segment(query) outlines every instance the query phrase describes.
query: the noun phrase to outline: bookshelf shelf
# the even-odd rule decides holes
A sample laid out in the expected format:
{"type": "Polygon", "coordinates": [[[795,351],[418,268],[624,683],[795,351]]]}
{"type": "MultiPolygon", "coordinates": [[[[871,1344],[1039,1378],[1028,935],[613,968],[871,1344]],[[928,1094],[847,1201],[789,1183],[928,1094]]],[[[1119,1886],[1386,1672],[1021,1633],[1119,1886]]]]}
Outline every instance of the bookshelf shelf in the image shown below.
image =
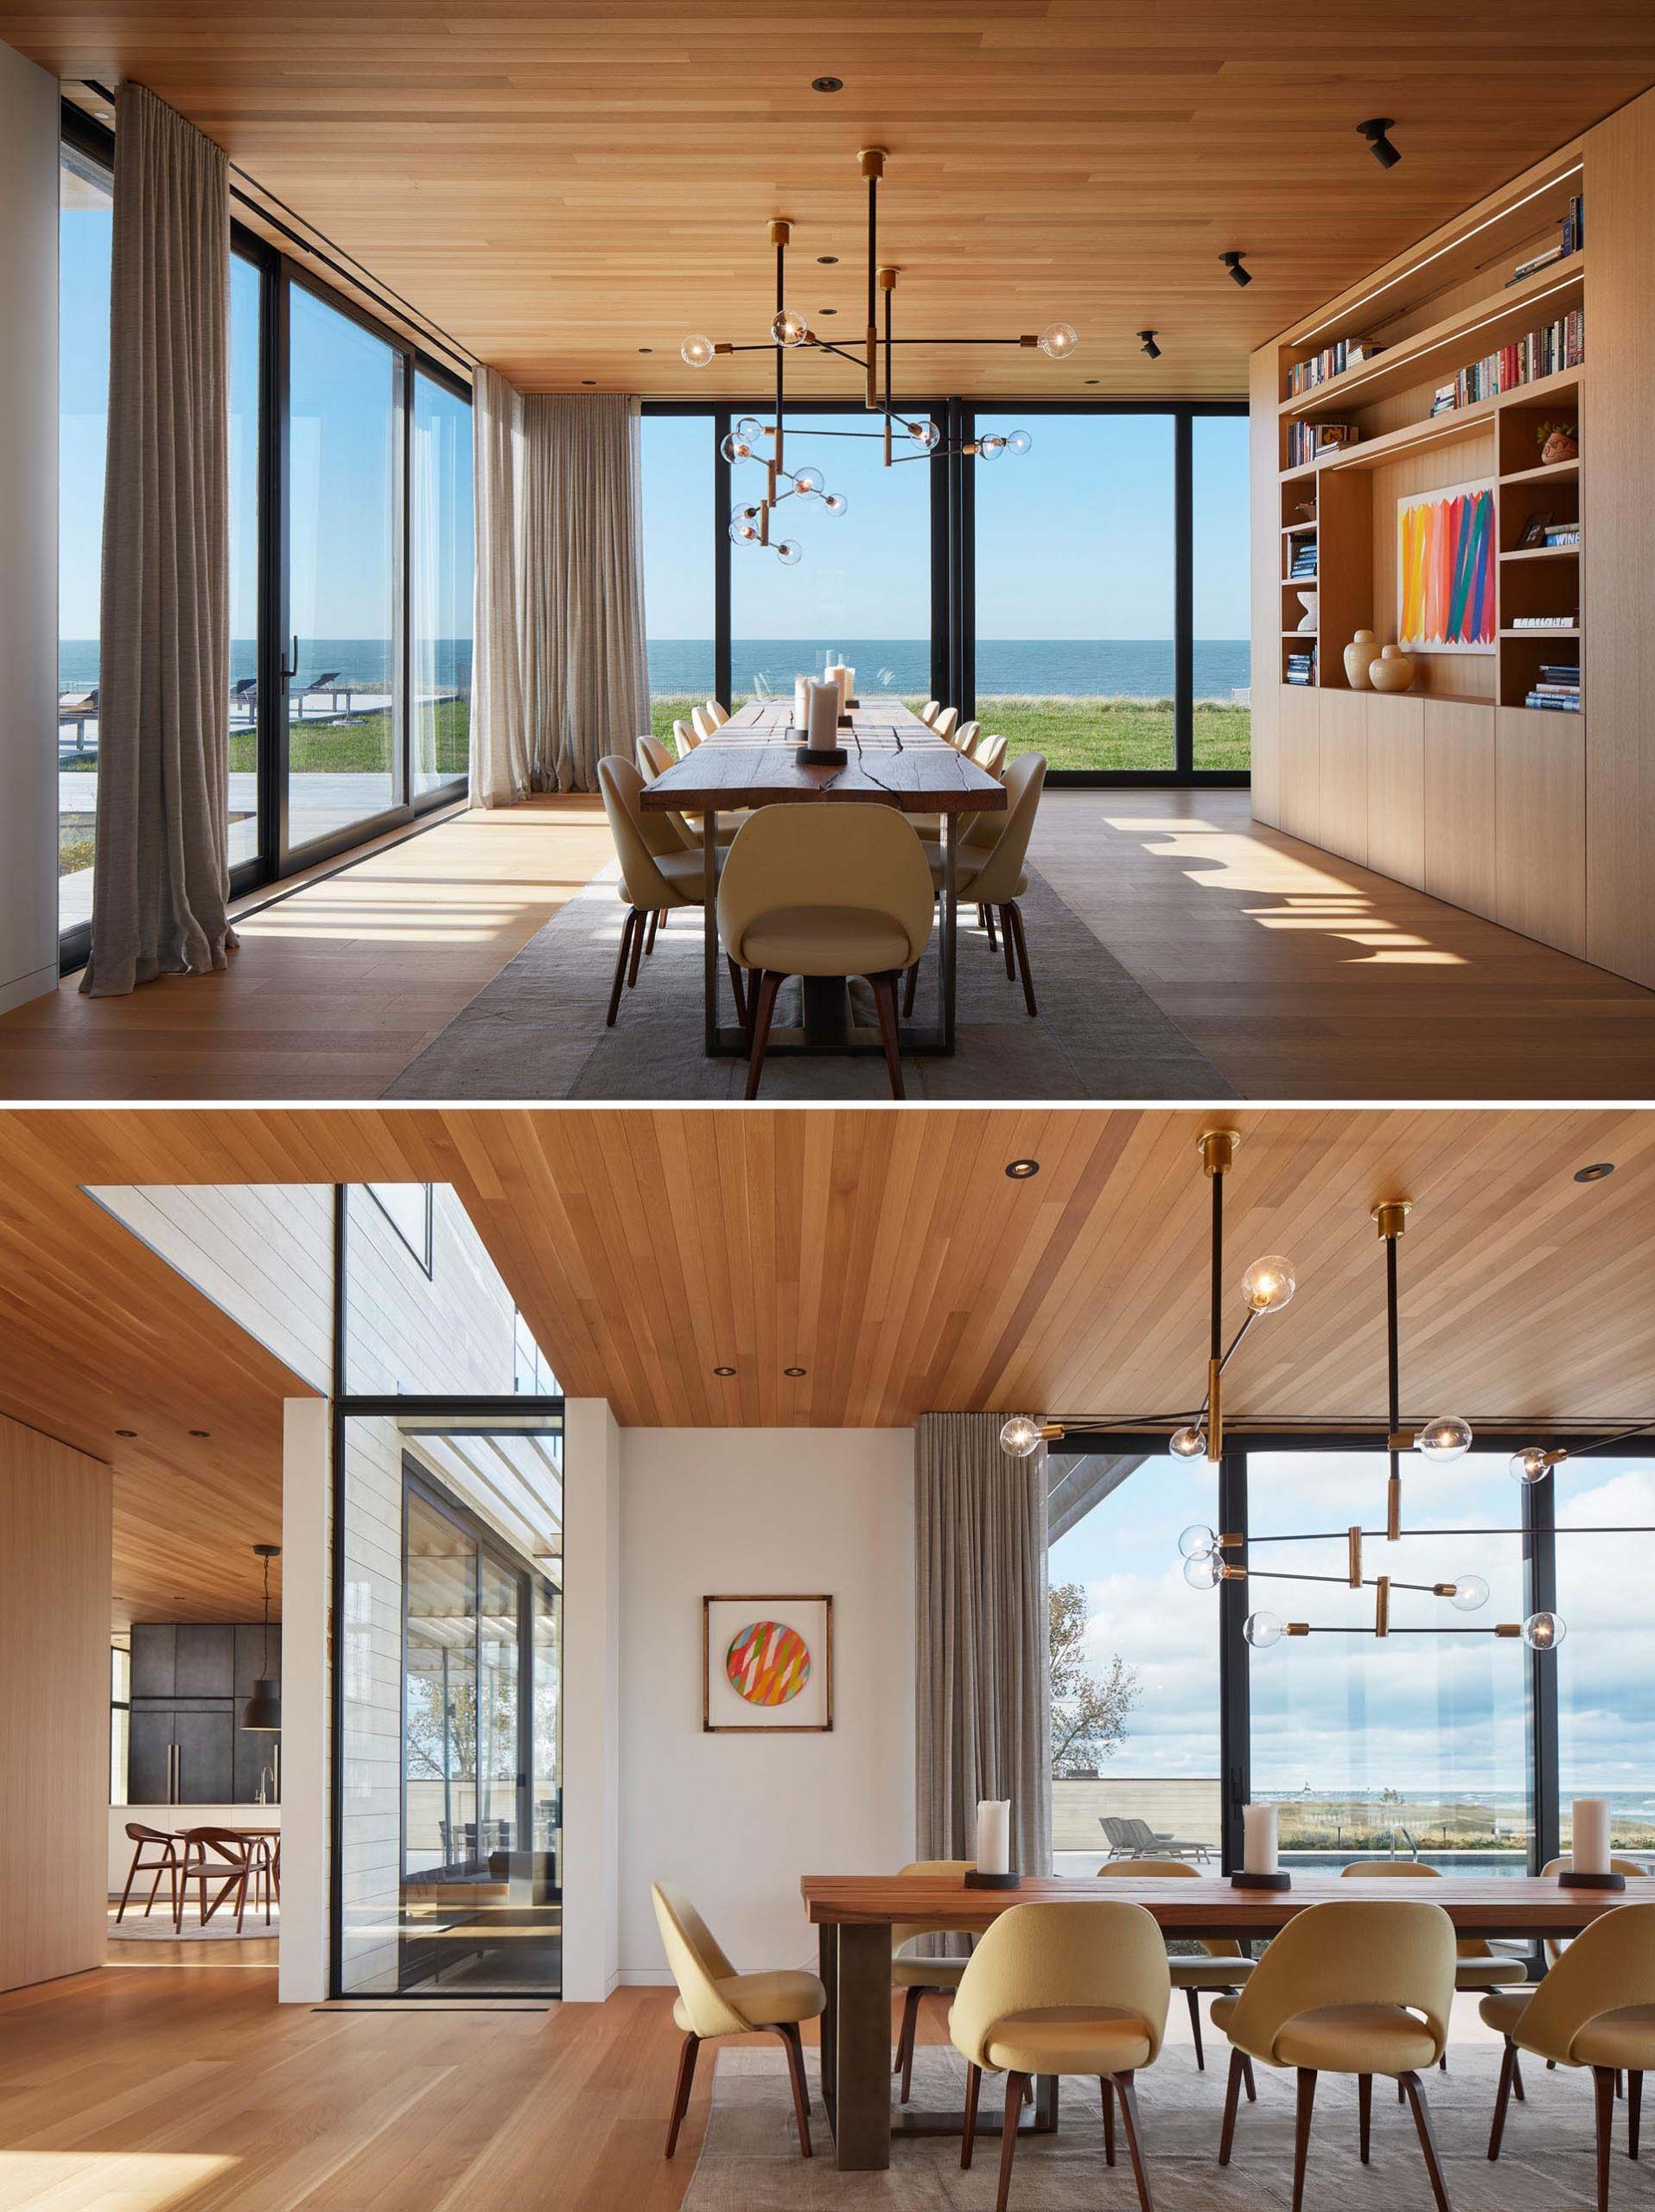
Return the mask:
{"type": "Polygon", "coordinates": [[[1515,626],[1503,627],[1499,633],[1502,637],[1526,641],[1544,641],[1547,639],[1579,639],[1583,632],[1578,626],[1563,626],[1548,625],[1542,626],[1515,626]]]}
{"type": "MultiPolygon", "coordinates": [[[[1499,480],[1502,486],[1560,482],[1579,478],[1580,462],[1577,458],[1571,460],[1502,474],[1499,480]]],[[[1570,372],[1573,378],[1578,378],[1580,372],[1570,372]]]]}
{"type": "Polygon", "coordinates": [[[1502,551],[1499,557],[1503,562],[1538,562],[1552,560],[1579,560],[1581,547],[1575,546],[1520,547],[1502,551]]]}

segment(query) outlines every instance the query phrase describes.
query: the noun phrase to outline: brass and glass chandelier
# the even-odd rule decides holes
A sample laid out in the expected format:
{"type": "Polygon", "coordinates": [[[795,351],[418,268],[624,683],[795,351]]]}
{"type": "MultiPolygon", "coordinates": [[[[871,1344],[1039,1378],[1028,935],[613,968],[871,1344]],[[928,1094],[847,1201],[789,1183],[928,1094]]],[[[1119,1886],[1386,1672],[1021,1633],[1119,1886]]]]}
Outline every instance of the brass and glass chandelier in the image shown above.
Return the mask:
{"type": "Polygon", "coordinates": [[[679,351],[690,367],[705,370],[722,356],[769,351],[774,357],[773,421],[743,415],[722,443],[723,456],[732,466],[753,461],[766,471],[763,493],[738,500],[730,512],[729,531],[734,543],[769,548],[785,565],[796,565],[802,553],[795,539],[774,537],[772,525],[781,502],[791,498],[818,498],[830,514],[845,513],[849,503],[841,493],[827,492],[822,470],[812,465],[792,472],[786,465],[785,389],[786,357],[794,349],[810,349],[843,359],[859,370],[866,410],[882,417],[881,429],[864,430],[812,430],[811,435],[878,439],[882,445],[882,466],[957,455],[986,461],[1028,453],[1034,442],[1026,430],[988,434],[949,444],[939,425],[929,417],[913,418],[896,406],[894,356],[898,345],[959,346],[1010,345],[1065,360],[1079,342],[1073,326],[1056,321],[1037,334],[1009,338],[899,339],[894,333],[894,300],[899,269],[878,259],[878,191],[887,157],[884,149],[869,148],[858,154],[860,172],[869,188],[866,326],[863,355],[825,338],[786,302],[786,255],[792,237],[790,220],[773,218],[767,230],[775,257],[775,307],[767,339],[748,343],[718,341],[699,333],[685,338],[679,351]]]}

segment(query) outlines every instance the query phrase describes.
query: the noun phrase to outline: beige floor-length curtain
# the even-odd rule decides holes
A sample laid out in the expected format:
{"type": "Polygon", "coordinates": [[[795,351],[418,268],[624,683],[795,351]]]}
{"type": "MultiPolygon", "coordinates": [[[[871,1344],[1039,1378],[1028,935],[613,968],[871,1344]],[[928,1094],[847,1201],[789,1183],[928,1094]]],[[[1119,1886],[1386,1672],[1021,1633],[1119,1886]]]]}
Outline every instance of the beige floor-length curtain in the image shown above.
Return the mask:
{"type": "Polygon", "coordinates": [[[998,1444],[1002,1414],[945,1414],[921,1417],[916,1429],[917,1730],[917,1853],[922,1859],[973,1856],[977,1805],[982,1798],[1010,1799],[1013,1867],[1029,1873],[1049,1872],[1051,1859],[1049,1651],[1044,1450],[1026,1461],[1008,1459],[998,1444]]]}
{"type": "Polygon", "coordinates": [[[481,370],[475,388],[477,559],[476,672],[474,680],[473,798],[484,805],[506,804],[534,790],[595,790],[597,760],[613,751],[630,758],[634,738],[649,726],[641,540],[640,401],[628,395],[521,395],[493,371],[481,370]]]}
{"type": "Polygon", "coordinates": [[[118,91],[114,163],[109,394],[100,626],[98,783],[92,956],[80,988],[93,995],[121,995],[162,974],[222,969],[235,938],[228,922],[228,341],[230,224],[226,154],[144,87],[127,81],[118,91]]]}

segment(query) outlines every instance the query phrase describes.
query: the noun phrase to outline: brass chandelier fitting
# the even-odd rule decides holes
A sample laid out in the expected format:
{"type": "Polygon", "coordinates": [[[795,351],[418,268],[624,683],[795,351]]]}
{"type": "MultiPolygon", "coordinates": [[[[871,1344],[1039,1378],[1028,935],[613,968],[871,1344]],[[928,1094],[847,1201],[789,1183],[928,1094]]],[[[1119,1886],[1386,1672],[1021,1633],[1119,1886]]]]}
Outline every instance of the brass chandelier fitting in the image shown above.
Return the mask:
{"type": "Polygon", "coordinates": [[[848,511],[844,496],[826,492],[821,471],[812,467],[789,473],[785,465],[785,361],[790,350],[806,347],[838,357],[857,368],[863,378],[864,406],[884,418],[880,430],[813,430],[812,435],[880,439],[883,465],[956,455],[987,460],[1028,453],[1034,442],[1026,430],[991,434],[949,445],[933,419],[910,419],[894,403],[894,351],[898,345],[1013,345],[1061,360],[1073,353],[1079,342],[1073,327],[1061,321],[1019,338],[898,339],[894,333],[894,298],[899,270],[878,257],[878,189],[887,158],[885,149],[868,148],[858,155],[860,173],[869,187],[866,324],[863,355],[827,340],[786,302],[786,254],[792,228],[787,219],[772,218],[768,231],[776,265],[775,308],[767,340],[740,345],[695,334],[683,340],[680,357],[693,369],[705,369],[720,357],[750,352],[773,352],[775,367],[774,422],[744,415],[721,444],[723,456],[731,465],[754,461],[765,468],[767,479],[762,497],[738,501],[729,514],[729,536],[735,543],[770,548],[786,566],[797,564],[802,550],[793,539],[772,540],[771,524],[780,501],[790,497],[818,497],[836,517],[848,511]]]}

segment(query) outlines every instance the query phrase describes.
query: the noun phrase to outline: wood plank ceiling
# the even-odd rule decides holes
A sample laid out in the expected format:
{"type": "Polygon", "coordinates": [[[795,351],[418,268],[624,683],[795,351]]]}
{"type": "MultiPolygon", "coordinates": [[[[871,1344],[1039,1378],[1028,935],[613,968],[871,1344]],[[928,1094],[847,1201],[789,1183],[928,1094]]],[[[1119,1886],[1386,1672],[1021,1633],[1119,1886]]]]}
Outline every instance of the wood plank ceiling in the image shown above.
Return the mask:
{"type": "MultiPolygon", "coordinates": [[[[855,155],[870,142],[891,151],[882,244],[901,270],[899,328],[911,334],[1016,334],[1064,318],[1081,330],[1084,347],[1062,365],[1012,350],[910,349],[907,388],[920,396],[1244,395],[1248,351],[1655,80],[1655,14],[1644,0],[1581,0],[1564,20],[1540,0],[1455,14],[1380,0],[1331,0],[1311,13],[1284,0],[809,0],[781,10],[767,0],[663,7],[659,0],[595,0],[575,10],[522,0],[404,0],[225,9],[214,0],[0,0],[0,36],[67,79],[137,78],[190,117],[249,173],[474,352],[529,389],[601,387],[683,397],[759,389],[681,364],[684,335],[761,339],[772,308],[767,218],[796,221],[792,303],[854,345],[863,327],[863,206],[855,155]],[[1369,115],[1394,116],[1402,165],[1383,172],[1353,128],[1369,115]],[[1238,289],[1216,256],[1244,250],[1257,281],[1238,289]],[[1155,326],[1163,358],[1144,359],[1133,334],[1155,326]],[[811,91],[819,75],[843,80],[837,95],[811,91]]],[[[856,397],[854,372],[824,357],[796,364],[799,391],[856,397]]]]}
{"type": "MultiPolygon", "coordinates": [[[[570,1394],[608,1396],[625,1425],[902,1426],[926,1409],[990,1408],[1110,1416],[1177,1413],[1200,1398],[1206,1351],[1207,1198],[1194,1143],[1211,1111],[547,1111],[272,1109],[0,1114],[0,1408],[114,1465],[120,1601],[142,1617],[232,1618],[257,1609],[249,1545],[279,1525],[280,1402],[305,1387],[80,1192],[86,1184],[437,1179],[454,1183],[570,1394]],[[1008,1180],[1006,1162],[1038,1158],[1037,1177],[1008,1180]]],[[[1231,1370],[1232,1419],[1372,1421],[1384,1408],[1383,1269],[1368,1208],[1381,1198],[1416,1201],[1402,1251],[1404,1414],[1621,1424],[1655,1414],[1655,1114],[1634,1111],[1225,1110],[1244,1137],[1226,1193],[1231,1313],[1246,1261],[1267,1250],[1291,1256],[1302,1287],[1289,1311],[1258,1325],[1231,1370]],[[1587,1185],[1574,1173],[1602,1160],[1617,1172],[1587,1185]]]]}

